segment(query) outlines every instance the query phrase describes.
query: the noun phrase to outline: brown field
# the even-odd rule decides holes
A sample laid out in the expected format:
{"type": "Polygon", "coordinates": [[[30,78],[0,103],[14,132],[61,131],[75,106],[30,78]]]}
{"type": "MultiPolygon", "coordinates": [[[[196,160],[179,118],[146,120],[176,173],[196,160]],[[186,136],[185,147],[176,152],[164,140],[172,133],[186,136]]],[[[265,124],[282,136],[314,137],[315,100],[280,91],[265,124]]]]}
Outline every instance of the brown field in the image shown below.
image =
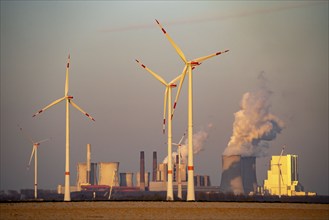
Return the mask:
{"type": "Polygon", "coordinates": [[[17,203],[0,203],[0,220],[21,219],[100,219],[254,219],[315,219],[319,220],[322,219],[329,220],[329,204],[310,204],[288,203],[249,203],[227,202],[114,202],[39,202],[17,203]]]}

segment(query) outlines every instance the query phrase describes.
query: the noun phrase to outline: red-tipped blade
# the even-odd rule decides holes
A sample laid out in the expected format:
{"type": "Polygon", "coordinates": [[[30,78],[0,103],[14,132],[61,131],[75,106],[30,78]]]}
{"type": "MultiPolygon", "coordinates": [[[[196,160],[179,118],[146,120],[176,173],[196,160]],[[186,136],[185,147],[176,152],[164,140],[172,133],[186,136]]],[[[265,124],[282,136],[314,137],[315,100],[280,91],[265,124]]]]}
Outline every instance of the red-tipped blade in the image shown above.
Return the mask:
{"type": "Polygon", "coordinates": [[[161,29],[162,31],[165,35],[169,41],[176,51],[183,61],[185,63],[187,63],[187,60],[184,54],[180,48],[178,46],[172,39],[165,30],[162,26],[158,20],[156,20],[156,21],[158,25],[161,29]]]}

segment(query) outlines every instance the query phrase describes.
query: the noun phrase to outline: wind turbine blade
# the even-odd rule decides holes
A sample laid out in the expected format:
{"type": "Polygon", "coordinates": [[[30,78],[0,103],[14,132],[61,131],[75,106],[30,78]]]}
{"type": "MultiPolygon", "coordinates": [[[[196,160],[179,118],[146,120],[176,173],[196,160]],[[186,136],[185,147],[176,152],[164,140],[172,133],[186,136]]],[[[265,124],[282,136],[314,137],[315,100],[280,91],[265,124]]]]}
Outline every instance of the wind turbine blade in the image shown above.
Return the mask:
{"type": "Polygon", "coordinates": [[[201,62],[206,60],[215,56],[217,56],[224,53],[228,52],[230,50],[224,50],[226,51],[219,52],[206,56],[201,57],[193,60],[195,62],[201,62]]]}
{"type": "Polygon", "coordinates": [[[95,121],[95,119],[83,110],[76,104],[71,100],[70,99],[70,104],[71,104],[77,109],[89,118],[94,121],[95,121]]]}
{"type": "Polygon", "coordinates": [[[166,87],[164,97],[164,103],[163,107],[164,105],[163,118],[163,134],[165,134],[165,130],[166,118],[166,107],[167,103],[168,91],[168,87],[166,87]]]}
{"type": "Polygon", "coordinates": [[[35,148],[36,148],[35,144],[33,144],[33,147],[32,151],[28,165],[28,169],[29,168],[34,154],[35,152],[35,148]]]}
{"type": "Polygon", "coordinates": [[[43,140],[36,142],[39,144],[43,143],[44,142],[48,141],[52,138],[46,138],[48,139],[43,139],[43,140]]]}
{"type": "Polygon", "coordinates": [[[185,131],[178,144],[180,145],[184,138],[186,134],[186,131],[185,131]]]}
{"type": "Polygon", "coordinates": [[[33,145],[34,143],[34,142],[30,135],[26,135],[28,134],[24,132],[22,126],[21,128],[18,124],[18,126],[20,129],[20,130],[25,138],[29,140],[33,145]]]}
{"type": "Polygon", "coordinates": [[[136,58],[136,62],[139,64],[150,73],[158,80],[163,84],[166,86],[168,85],[166,81],[160,76],[147,67],[142,63],[138,60],[136,58]]]}
{"type": "Polygon", "coordinates": [[[187,66],[186,64],[181,75],[180,81],[177,91],[176,96],[173,107],[172,112],[171,118],[173,118],[173,117],[175,110],[180,94],[182,87],[187,71],[187,66]]]}
{"type": "Polygon", "coordinates": [[[65,100],[66,97],[62,97],[64,98],[61,98],[53,102],[42,109],[40,110],[31,117],[34,117],[41,113],[47,109],[55,105],[64,100],[65,100]]]}
{"type": "Polygon", "coordinates": [[[156,21],[158,25],[161,29],[162,31],[170,42],[175,49],[176,51],[179,55],[185,64],[188,62],[183,52],[182,51],[176,44],[172,39],[167,33],[158,20],[156,20],[156,21]]]}
{"type": "Polygon", "coordinates": [[[69,86],[69,71],[70,59],[70,55],[69,53],[68,58],[66,69],[66,74],[65,89],[65,96],[68,96],[69,86]]]}
{"type": "Polygon", "coordinates": [[[280,156],[278,160],[278,164],[280,164],[280,161],[284,151],[285,147],[285,145],[284,145],[280,154],[280,156]]]}
{"type": "Polygon", "coordinates": [[[182,74],[178,76],[172,80],[169,84],[169,85],[174,84],[179,80],[181,79],[182,75],[182,74]]]}

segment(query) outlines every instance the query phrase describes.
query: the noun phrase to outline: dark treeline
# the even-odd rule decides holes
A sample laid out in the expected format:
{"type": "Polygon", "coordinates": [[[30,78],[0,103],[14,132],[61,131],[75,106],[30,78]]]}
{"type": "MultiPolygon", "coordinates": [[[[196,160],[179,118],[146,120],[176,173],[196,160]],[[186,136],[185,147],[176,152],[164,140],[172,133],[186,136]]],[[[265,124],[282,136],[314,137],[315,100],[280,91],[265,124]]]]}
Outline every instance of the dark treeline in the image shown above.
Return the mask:
{"type": "MultiPolygon", "coordinates": [[[[329,204],[329,196],[281,196],[281,199],[277,196],[269,196],[255,195],[251,196],[243,195],[235,195],[232,193],[210,192],[196,192],[195,197],[197,202],[272,202],[295,203],[310,203],[329,204]]],[[[71,198],[73,202],[82,201],[166,201],[166,192],[164,191],[157,192],[153,191],[133,191],[127,192],[117,191],[113,190],[109,200],[109,191],[96,191],[98,192],[89,191],[71,192],[71,198]]],[[[57,202],[63,201],[63,194],[59,194],[54,190],[38,190],[38,199],[34,200],[34,190],[30,189],[24,189],[19,192],[14,190],[0,191],[0,202],[27,202],[32,201],[57,202]]],[[[186,197],[186,192],[183,192],[183,200],[179,200],[175,194],[175,201],[185,201],[186,197]]]]}

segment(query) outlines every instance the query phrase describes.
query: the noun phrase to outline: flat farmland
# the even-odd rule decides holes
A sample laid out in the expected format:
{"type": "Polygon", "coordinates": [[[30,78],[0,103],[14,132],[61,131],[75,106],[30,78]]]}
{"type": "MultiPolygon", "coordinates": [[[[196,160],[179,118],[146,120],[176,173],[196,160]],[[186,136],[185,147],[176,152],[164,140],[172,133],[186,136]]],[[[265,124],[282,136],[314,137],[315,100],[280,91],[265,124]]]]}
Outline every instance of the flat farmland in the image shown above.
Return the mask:
{"type": "Polygon", "coordinates": [[[290,203],[261,203],[251,202],[247,203],[235,202],[117,202],[109,201],[107,202],[28,202],[6,203],[0,203],[0,220],[21,219],[114,219],[242,219],[264,219],[315,219],[319,220],[324,219],[329,220],[329,204],[312,204],[290,203]]]}

